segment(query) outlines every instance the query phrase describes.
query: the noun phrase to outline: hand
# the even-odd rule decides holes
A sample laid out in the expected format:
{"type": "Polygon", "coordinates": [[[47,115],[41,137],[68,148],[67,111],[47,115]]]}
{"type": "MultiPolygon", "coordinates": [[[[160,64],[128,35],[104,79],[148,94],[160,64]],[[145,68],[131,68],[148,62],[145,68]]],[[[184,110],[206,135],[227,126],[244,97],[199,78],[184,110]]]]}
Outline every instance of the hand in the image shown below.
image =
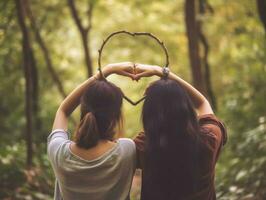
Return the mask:
{"type": "Polygon", "coordinates": [[[139,64],[135,64],[135,72],[134,70],[135,74],[134,79],[135,80],[139,81],[138,80],[143,77],[149,77],[155,75],[160,76],[161,78],[162,74],[162,68],[160,66],[152,65],[143,64],[137,63],[139,64]]]}
{"type": "Polygon", "coordinates": [[[121,62],[119,63],[114,63],[106,65],[103,69],[103,73],[105,77],[109,76],[109,75],[114,73],[115,74],[126,76],[132,78],[133,80],[135,79],[134,68],[134,63],[130,62],[121,62]]]}

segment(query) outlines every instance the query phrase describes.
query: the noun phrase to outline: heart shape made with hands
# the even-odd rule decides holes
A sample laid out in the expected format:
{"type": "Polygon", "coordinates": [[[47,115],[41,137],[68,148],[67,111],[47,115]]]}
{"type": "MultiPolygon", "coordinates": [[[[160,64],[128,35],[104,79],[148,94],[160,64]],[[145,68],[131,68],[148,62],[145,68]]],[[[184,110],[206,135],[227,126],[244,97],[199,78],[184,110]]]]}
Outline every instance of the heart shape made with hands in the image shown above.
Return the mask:
{"type": "MultiPolygon", "coordinates": [[[[168,52],[163,42],[155,36],[153,34],[146,32],[131,32],[123,30],[121,31],[119,31],[111,33],[103,42],[99,50],[98,51],[99,54],[98,59],[98,69],[100,73],[101,79],[107,81],[102,72],[101,60],[102,52],[104,47],[111,37],[112,37],[119,34],[126,34],[132,37],[141,36],[145,36],[149,37],[153,39],[163,48],[165,55],[165,64],[163,68],[169,68],[169,59],[168,52]]],[[[124,94],[124,99],[134,106],[138,105],[141,102],[145,99],[145,96],[136,101],[133,101],[128,97],[124,94]]]]}

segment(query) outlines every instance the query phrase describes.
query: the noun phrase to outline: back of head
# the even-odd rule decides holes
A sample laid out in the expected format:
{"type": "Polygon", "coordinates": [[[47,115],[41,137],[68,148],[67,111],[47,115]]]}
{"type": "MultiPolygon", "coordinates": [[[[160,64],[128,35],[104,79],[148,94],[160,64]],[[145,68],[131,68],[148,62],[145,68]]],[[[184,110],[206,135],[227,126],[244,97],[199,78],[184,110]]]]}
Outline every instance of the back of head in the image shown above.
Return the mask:
{"type": "Polygon", "coordinates": [[[186,92],[179,83],[175,81],[167,79],[163,79],[156,81],[152,84],[146,89],[146,98],[144,102],[143,110],[142,114],[142,118],[145,131],[153,130],[155,126],[160,129],[170,131],[174,131],[173,136],[179,136],[177,137],[187,136],[187,134],[193,132],[195,128],[195,123],[197,119],[195,111],[190,99],[186,92]],[[177,135],[177,129],[179,132],[177,135]]]}
{"type": "Polygon", "coordinates": [[[102,139],[108,140],[112,140],[115,133],[114,129],[121,119],[121,111],[123,96],[121,89],[109,82],[101,80],[97,80],[90,85],[86,90],[81,99],[81,114],[80,123],[76,131],[75,135],[75,139],[77,146],[87,149],[97,145],[98,141],[102,139]]]}
{"type": "Polygon", "coordinates": [[[143,199],[150,199],[156,196],[157,199],[160,199],[160,195],[164,199],[177,199],[186,193],[186,189],[195,176],[193,166],[195,163],[197,134],[199,129],[195,111],[189,97],[180,84],[175,81],[166,79],[167,80],[162,79],[155,82],[148,87],[146,91],[146,98],[143,105],[142,118],[146,138],[145,143],[145,165],[144,184],[142,193],[143,199]]]}

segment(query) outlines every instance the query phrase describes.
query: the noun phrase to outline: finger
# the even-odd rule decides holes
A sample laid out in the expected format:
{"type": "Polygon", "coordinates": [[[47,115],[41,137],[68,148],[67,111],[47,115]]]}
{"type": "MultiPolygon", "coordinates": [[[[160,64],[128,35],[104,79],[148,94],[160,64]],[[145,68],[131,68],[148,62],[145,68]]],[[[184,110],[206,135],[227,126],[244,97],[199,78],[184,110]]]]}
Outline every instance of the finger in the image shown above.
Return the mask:
{"type": "Polygon", "coordinates": [[[134,63],[132,62],[125,62],[124,65],[128,67],[134,68],[134,63]]]}
{"type": "Polygon", "coordinates": [[[134,74],[134,66],[132,67],[133,66],[128,66],[122,71],[124,71],[134,74]]]}
{"type": "Polygon", "coordinates": [[[124,76],[129,77],[133,80],[135,79],[135,75],[129,72],[123,71],[122,71],[117,74],[124,76]]]}
{"type": "Polygon", "coordinates": [[[136,76],[141,77],[147,77],[151,76],[151,72],[149,71],[144,71],[142,72],[137,74],[136,76]]]}
{"type": "Polygon", "coordinates": [[[145,77],[150,77],[151,75],[152,74],[148,71],[144,71],[144,72],[139,73],[135,75],[135,80],[137,80],[137,82],[140,78],[145,77]]]}
{"type": "Polygon", "coordinates": [[[140,73],[146,71],[147,71],[147,67],[143,64],[136,64],[136,65],[135,69],[136,73],[140,73]]]}
{"type": "Polygon", "coordinates": [[[135,68],[135,74],[137,74],[141,73],[145,71],[146,70],[137,66],[135,68]]]}
{"type": "Polygon", "coordinates": [[[118,67],[124,69],[124,70],[127,69],[133,68],[134,65],[133,62],[120,62],[118,63],[113,63],[107,64],[111,67],[118,67]]]}
{"type": "Polygon", "coordinates": [[[136,71],[136,64],[134,63],[133,69],[133,73],[135,76],[137,72],[136,71]]]}

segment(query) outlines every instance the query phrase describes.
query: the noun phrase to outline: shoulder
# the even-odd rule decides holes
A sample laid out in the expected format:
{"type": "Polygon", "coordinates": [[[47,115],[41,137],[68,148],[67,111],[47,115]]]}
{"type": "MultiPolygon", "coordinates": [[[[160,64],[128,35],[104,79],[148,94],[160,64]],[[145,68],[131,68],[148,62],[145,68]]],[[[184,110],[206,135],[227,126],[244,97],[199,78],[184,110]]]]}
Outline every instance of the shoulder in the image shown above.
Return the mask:
{"type": "Polygon", "coordinates": [[[64,131],[66,130],[60,129],[56,129],[52,131],[49,135],[47,139],[47,141],[48,145],[51,141],[56,139],[63,140],[68,140],[68,132],[64,131]]]}
{"type": "Polygon", "coordinates": [[[136,148],[135,144],[133,140],[128,138],[119,138],[118,141],[118,143],[123,152],[127,153],[128,154],[135,154],[136,152],[136,148]]]}
{"type": "Polygon", "coordinates": [[[135,144],[133,140],[129,138],[119,138],[118,141],[121,146],[125,147],[129,147],[133,148],[134,147],[135,149],[135,144]]]}
{"type": "MultiPolygon", "coordinates": [[[[137,157],[136,148],[135,144],[132,139],[126,138],[119,138],[117,141],[119,149],[119,155],[120,153],[119,159],[123,166],[123,168],[127,174],[132,170],[135,170],[137,161],[137,157]]],[[[133,171],[132,172],[133,174],[133,171]]]]}
{"type": "Polygon", "coordinates": [[[227,141],[227,133],[226,128],[223,122],[217,117],[213,114],[205,114],[207,115],[202,115],[198,117],[199,124],[201,129],[203,133],[218,141],[221,145],[225,145],[227,141]]]}
{"type": "Polygon", "coordinates": [[[58,157],[58,155],[66,151],[67,147],[67,145],[70,141],[68,135],[68,133],[62,129],[54,129],[50,134],[47,139],[47,150],[48,156],[52,162],[55,162],[58,157]]]}
{"type": "Polygon", "coordinates": [[[205,144],[205,145],[212,153],[214,157],[215,162],[217,161],[223,145],[225,145],[227,141],[227,133],[226,128],[223,122],[217,118],[214,114],[207,114],[209,115],[205,115],[199,116],[200,133],[202,139],[205,144]]]}

